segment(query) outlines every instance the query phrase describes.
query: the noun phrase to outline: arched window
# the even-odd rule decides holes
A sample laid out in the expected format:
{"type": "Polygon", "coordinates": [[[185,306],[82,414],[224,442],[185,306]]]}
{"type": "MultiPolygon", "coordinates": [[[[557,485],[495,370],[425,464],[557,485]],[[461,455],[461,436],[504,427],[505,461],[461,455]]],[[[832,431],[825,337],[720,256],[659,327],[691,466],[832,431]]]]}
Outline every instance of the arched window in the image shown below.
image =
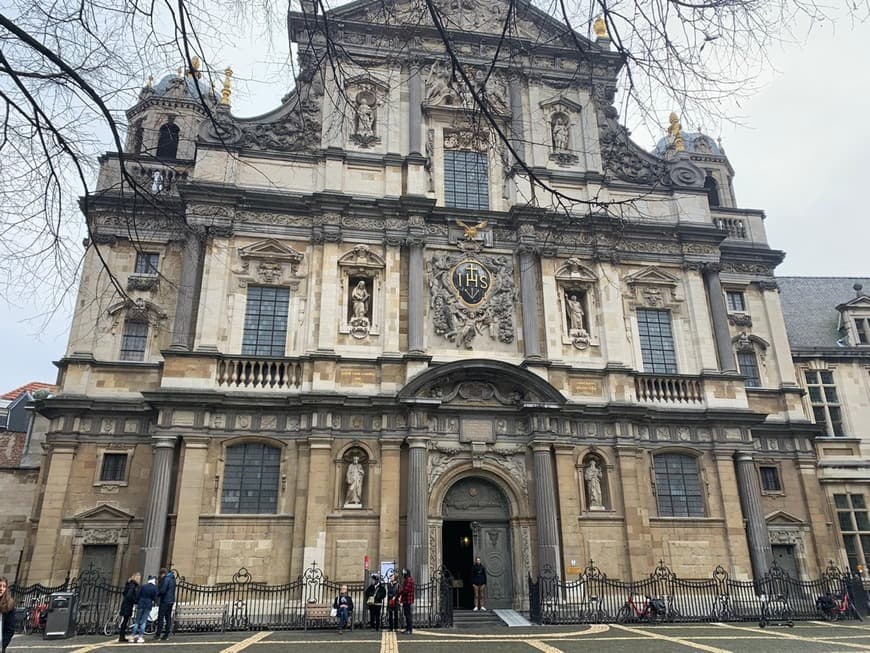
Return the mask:
{"type": "Polygon", "coordinates": [[[712,176],[708,174],[704,182],[704,187],[708,196],[708,203],[710,207],[718,207],[721,205],[718,190],[718,185],[716,181],[712,176]]]}
{"type": "Polygon", "coordinates": [[[135,155],[140,154],[143,148],[144,128],[141,119],[133,125],[131,144],[131,153],[135,155]]]}
{"type": "Polygon", "coordinates": [[[277,503],[280,479],[280,452],[279,448],[255,442],[229,446],[226,451],[222,492],[221,512],[232,514],[273,514],[277,512],[277,503]]]}
{"type": "Polygon", "coordinates": [[[673,453],[657,454],[654,459],[655,479],[659,516],[668,517],[703,517],[705,513],[704,501],[702,496],[697,459],[689,455],[673,453]]]}
{"type": "Polygon", "coordinates": [[[159,133],[156,157],[161,158],[172,159],[176,158],[179,141],[179,127],[173,123],[167,123],[160,127],[159,133]]]}

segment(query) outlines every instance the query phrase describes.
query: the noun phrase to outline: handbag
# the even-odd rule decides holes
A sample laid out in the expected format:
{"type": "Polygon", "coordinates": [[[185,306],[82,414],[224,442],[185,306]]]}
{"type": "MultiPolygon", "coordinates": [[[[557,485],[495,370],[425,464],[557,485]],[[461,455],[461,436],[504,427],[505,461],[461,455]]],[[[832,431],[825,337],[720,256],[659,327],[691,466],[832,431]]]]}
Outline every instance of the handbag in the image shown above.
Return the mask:
{"type": "Polygon", "coordinates": [[[375,603],[375,597],[372,595],[373,596],[369,596],[367,600],[367,605],[374,605],[375,603]]]}
{"type": "Polygon", "coordinates": [[[388,604],[389,608],[393,609],[394,608],[396,607],[396,601],[395,597],[393,597],[389,599],[388,604]]]}
{"type": "Polygon", "coordinates": [[[333,607],[330,611],[330,616],[333,617],[337,617],[338,612],[337,608],[333,607]]]}

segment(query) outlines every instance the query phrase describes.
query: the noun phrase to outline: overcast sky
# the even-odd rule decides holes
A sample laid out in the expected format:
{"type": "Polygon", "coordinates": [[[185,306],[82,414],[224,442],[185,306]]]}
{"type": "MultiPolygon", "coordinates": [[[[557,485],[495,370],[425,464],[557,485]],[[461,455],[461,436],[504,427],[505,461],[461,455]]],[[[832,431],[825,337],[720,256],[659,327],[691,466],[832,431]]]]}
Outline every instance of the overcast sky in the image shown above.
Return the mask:
{"type": "MultiPolygon", "coordinates": [[[[709,135],[722,136],[724,148],[736,172],[735,189],[739,207],[766,210],[766,227],[770,246],[787,252],[785,262],[776,270],[779,275],[870,276],[867,253],[870,240],[870,212],[866,205],[870,180],[870,80],[870,23],[819,28],[804,43],[784,46],[770,53],[775,69],[760,92],[742,106],[743,125],[707,127],[709,135]]],[[[60,315],[46,327],[33,318],[45,309],[22,298],[20,305],[6,307],[0,323],[0,342],[5,350],[0,369],[0,394],[32,380],[54,382],[57,371],[51,362],[60,359],[66,346],[69,315],[60,315]]],[[[290,85],[284,88],[240,84],[233,95],[233,109],[242,116],[261,113],[268,109],[261,98],[271,96],[275,106],[290,85]]],[[[232,59],[240,79],[256,77],[256,66],[275,66],[255,58],[248,70],[232,59]]],[[[699,127],[683,121],[687,132],[699,127]]],[[[652,149],[653,139],[640,143],[652,149]]]]}

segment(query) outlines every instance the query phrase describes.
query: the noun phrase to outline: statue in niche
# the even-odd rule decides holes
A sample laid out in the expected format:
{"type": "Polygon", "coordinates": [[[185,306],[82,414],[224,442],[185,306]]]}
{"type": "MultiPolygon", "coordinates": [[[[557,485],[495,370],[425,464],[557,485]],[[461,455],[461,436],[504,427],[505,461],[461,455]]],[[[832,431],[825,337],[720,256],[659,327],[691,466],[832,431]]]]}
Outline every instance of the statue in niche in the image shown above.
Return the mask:
{"type": "Polygon", "coordinates": [[[368,336],[371,328],[371,322],[369,318],[370,301],[371,296],[365,279],[359,279],[353,287],[350,293],[350,313],[349,326],[351,335],[358,339],[362,339],[368,336]]]}
{"type": "Polygon", "coordinates": [[[363,482],[365,475],[365,471],[363,466],[360,462],[359,456],[354,456],[347,469],[346,476],[347,489],[344,506],[346,508],[362,508],[362,499],[363,482]]]}
{"type": "Polygon", "coordinates": [[[368,302],[370,295],[368,291],[364,280],[360,280],[357,284],[352,292],[352,310],[353,318],[363,318],[367,317],[368,311],[368,302]]]}
{"type": "Polygon", "coordinates": [[[551,125],[553,148],[555,152],[563,152],[569,150],[569,142],[570,128],[567,117],[563,114],[556,114],[551,125]]]}
{"type": "Polygon", "coordinates": [[[362,95],[358,98],[356,111],[357,117],[357,135],[363,137],[370,137],[374,135],[374,124],[375,116],[374,111],[365,95],[362,95]]]}
{"type": "Polygon", "coordinates": [[[581,301],[576,293],[571,293],[570,295],[566,293],[567,299],[569,326],[569,331],[579,331],[584,329],[584,312],[581,301]]]}
{"type": "Polygon", "coordinates": [[[591,458],[585,467],[584,478],[586,482],[587,496],[587,502],[590,510],[604,510],[601,484],[602,472],[595,458],[591,458]]]}

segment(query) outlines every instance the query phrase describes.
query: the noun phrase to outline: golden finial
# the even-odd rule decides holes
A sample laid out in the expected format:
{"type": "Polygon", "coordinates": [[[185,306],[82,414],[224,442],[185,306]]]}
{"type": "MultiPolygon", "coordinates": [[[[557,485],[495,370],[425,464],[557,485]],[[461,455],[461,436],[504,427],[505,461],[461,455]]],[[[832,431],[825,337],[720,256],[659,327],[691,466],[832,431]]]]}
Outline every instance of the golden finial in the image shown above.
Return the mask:
{"type": "Polygon", "coordinates": [[[223,84],[221,95],[221,104],[228,106],[230,105],[231,86],[231,78],[233,74],[232,68],[228,67],[225,71],[225,77],[223,84]]]}
{"type": "Polygon", "coordinates": [[[195,55],[191,58],[191,63],[189,75],[191,75],[197,78],[201,76],[200,70],[201,62],[199,56],[195,55]]]}
{"type": "Polygon", "coordinates": [[[153,87],[153,83],[154,77],[153,75],[149,75],[147,80],[146,87],[146,88],[150,89],[153,87]]]}
{"type": "Polygon", "coordinates": [[[680,152],[685,151],[682,133],[681,125],[679,121],[679,118],[675,112],[672,112],[669,117],[669,126],[667,132],[672,139],[675,151],[680,152]]]}
{"type": "Polygon", "coordinates": [[[597,38],[602,39],[609,39],[606,23],[603,16],[598,16],[595,20],[593,24],[593,30],[597,38]]]}

